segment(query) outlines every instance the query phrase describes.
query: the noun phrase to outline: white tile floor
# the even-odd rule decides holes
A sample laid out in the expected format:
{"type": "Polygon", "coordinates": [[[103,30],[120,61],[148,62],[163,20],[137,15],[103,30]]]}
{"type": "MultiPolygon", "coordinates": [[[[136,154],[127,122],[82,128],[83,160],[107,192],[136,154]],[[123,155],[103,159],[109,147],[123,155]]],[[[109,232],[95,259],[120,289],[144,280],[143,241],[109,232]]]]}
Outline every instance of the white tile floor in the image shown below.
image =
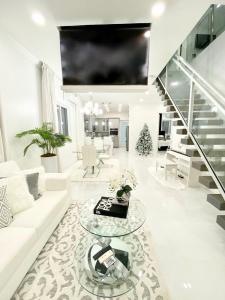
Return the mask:
{"type": "MultiPolygon", "coordinates": [[[[124,150],[119,150],[115,151],[115,156],[119,159],[122,166],[125,167],[133,168],[137,174],[139,183],[137,188],[133,194],[142,200],[146,207],[146,212],[147,216],[146,225],[152,233],[155,246],[155,251],[159,262],[161,273],[168,288],[171,300],[225,300],[225,231],[220,228],[216,223],[216,217],[219,211],[210,205],[206,200],[206,191],[200,188],[188,188],[184,190],[176,190],[169,188],[163,186],[152,177],[147,170],[150,165],[154,164],[154,158],[142,158],[130,155],[124,150]]],[[[79,201],[84,201],[89,197],[102,195],[107,188],[107,184],[103,183],[74,183],[73,190],[74,199],[79,199],[79,201]]]]}

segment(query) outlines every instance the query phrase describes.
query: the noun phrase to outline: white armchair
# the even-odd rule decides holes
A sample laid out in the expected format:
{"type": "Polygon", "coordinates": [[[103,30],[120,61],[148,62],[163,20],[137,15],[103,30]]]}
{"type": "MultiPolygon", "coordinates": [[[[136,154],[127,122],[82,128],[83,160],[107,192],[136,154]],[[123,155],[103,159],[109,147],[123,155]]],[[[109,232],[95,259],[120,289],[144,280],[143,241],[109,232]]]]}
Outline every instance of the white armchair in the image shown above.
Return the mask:
{"type": "Polygon", "coordinates": [[[111,136],[107,136],[105,137],[104,138],[103,142],[104,144],[104,148],[105,152],[110,156],[108,157],[112,157],[113,149],[113,143],[112,138],[111,136]]]}
{"type": "Polygon", "coordinates": [[[100,137],[95,137],[94,140],[94,145],[96,148],[97,152],[104,152],[104,146],[103,139],[100,137]]]}
{"type": "MultiPolygon", "coordinates": [[[[96,149],[94,145],[84,145],[82,148],[83,166],[83,167],[86,171],[83,177],[85,177],[87,173],[89,168],[92,168],[92,174],[96,173],[95,172],[95,168],[98,167],[99,163],[97,156],[96,149]]],[[[97,175],[98,177],[98,174],[97,175]]]]}

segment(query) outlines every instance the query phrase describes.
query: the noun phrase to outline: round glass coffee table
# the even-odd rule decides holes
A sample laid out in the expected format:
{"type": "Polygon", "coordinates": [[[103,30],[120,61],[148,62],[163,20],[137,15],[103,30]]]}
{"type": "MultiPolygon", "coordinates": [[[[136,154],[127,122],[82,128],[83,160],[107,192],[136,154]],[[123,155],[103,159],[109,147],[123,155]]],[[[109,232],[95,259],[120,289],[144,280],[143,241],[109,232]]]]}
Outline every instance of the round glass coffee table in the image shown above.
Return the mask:
{"type": "Polygon", "coordinates": [[[138,239],[137,235],[133,234],[136,231],[144,224],[145,220],[144,205],[138,200],[131,197],[129,204],[128,214],[126,219],[97,215],[93,213],[94,208],[99,200],[91,199],[82,206],[79,213],[80,223],[83,228],[90,234],[83,236],[75,251],[75,269],[76,275],[81,286],[91,293],[97,296],[109,298],[119,296],[126,293],[136,286],[136,285],[145,271],[144,258],[144,252],[141,244],[138,239]],[[108,269],[102,265],[96,257],[103,249],[107,249],[110,251],[105,254],[114,253],[108,260],[108,269]]]}

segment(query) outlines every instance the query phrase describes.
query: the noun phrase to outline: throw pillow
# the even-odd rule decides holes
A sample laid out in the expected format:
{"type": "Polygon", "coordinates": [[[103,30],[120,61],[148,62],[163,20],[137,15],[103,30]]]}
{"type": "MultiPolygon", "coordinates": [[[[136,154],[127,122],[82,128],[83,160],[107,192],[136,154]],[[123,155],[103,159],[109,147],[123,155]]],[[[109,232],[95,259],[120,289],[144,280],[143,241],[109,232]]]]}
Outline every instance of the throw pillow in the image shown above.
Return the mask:
{"type": "Polygon", "coordinates": [[[22,174],[18,175],[7,178],[7,195],[8,203],[12,213],[12,215],[14,215],[27,209],[33,206],[34,204],[34,200],[33,196],[29,193],[28,186],[24,175],[22,174]]]}
{"type": "Polygon", "coordinates": [[[45,185],[45,171],[43,167],[35,167],[37,168],[22,170],[18,173],[21,174],[21,173],[26,175],[29,174],[35,173],[39,173],[38,184],[38,193],[40,194],[44,194],[42,193],[46,190],[45,185]]]}
{"type": "Polygon", "coordinates": [[[28,186],[28,187],[30,194],[32,194],[34,198],[34,200],[36,200],[40,198],[40,195],[38,189],[38,183],[39,173],[31,173],[33,174],[28,174],[26,175],[26,179],[28,186]]]}
{"type": "Polygon", "coordinates": [[[12,220],[12,216],[10,208],[8,204],[8,203],[6,195],[7,185],[5,184],[0,184],[0,228],[2,228],[6,227],[10,224],[12,220]]]}

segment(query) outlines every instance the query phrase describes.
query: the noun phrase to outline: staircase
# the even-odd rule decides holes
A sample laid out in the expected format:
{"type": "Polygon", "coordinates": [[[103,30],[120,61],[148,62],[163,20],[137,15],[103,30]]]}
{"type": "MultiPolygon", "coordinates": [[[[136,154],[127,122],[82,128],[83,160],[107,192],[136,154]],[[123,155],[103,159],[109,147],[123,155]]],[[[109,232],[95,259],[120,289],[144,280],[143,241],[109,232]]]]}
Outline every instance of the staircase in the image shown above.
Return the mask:
{"type": "MultiPolygon", "coordinates": [[[[191,67],[188,63],[176,55],[167,66],[166,75],[162,74],[156,79],[155,84],[162,99],[168,117],[173,120],[172,125],[177,127],[176,131],[181,137],[181,142],[186,148],[186,155],[196,158],[192,166],[200,172],[199,182],[210,191],[206,200],[220,211],[225,211],[225,118],[225,111],[223,107],[220,103],[225,103],[225,99],[191,67]]],[[[218,215],[216,222],[225,230],[225,215],[218,215]]]]}

